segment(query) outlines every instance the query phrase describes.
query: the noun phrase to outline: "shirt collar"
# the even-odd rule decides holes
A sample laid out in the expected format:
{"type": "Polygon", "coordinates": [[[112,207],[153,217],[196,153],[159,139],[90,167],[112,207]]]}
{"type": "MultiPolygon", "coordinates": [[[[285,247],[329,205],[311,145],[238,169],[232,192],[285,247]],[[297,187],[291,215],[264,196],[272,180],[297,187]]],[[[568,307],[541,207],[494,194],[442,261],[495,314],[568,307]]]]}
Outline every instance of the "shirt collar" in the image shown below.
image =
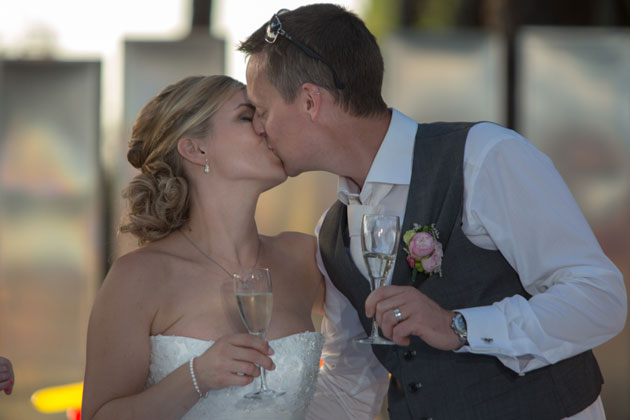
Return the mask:
{"type": "Polygon", "coordinates": [[[374,159],[367,175],[363,191],[360,191],[359,186],[349,178],[340,176],[338,182],[338,199],[347,205],[350,197],[364,198],[362,193],[371,190],[374,184],[409,185],[411,177],[415,139],[418,127],[418,123],[392,107],[392,116],[388,130],[374,159]]]}

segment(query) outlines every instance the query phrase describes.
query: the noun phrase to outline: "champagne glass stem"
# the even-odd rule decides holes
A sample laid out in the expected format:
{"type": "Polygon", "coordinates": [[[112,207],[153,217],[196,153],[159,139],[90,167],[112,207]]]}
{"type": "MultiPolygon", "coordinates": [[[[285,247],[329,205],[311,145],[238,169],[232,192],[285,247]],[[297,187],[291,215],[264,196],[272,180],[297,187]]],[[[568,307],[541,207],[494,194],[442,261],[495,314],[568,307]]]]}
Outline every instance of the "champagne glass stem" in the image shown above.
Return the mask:
{"type": "MultiPolygon", "coordinates": [[[[259,365],[260,377],[260,384],[259,391],[258,391],[260,395],[266,394],[269,392],[269,388],[267,386],[266,375],[266,371],[263,366],[259,365]]],[[[253,334],[251,334],[255,336],[264,339],[266,339],[266,331],[262,332],[264,333],[253,334]]]]}
{"type": "Polygon", "coordinates": [[[264,393],[268,392],[267,384],[266,379],[266,370],[261,366],[259,366],[260,372],[260,391],[258,392],[264,393]]]}
{"type": "MultiPolygon", "coordinates": [[[[378,331],[378,326],[375,317],[373,317],[372,322],[372,328],[370,336],[371,339],[376,340],[380,339],[380,337],[378,331]]],[[[372,278],[372,291],[374,291],[381,287],[386,278],[383,277],[372,278]]]]}
{"type": "Polygon", "coordinates": [[[376,340],[380,339],[380,337],[378,331],[378,326],[375,320],[376,319],[373,319],[372,324],[372,329],[370,337],[372,340],[376,340]]]}

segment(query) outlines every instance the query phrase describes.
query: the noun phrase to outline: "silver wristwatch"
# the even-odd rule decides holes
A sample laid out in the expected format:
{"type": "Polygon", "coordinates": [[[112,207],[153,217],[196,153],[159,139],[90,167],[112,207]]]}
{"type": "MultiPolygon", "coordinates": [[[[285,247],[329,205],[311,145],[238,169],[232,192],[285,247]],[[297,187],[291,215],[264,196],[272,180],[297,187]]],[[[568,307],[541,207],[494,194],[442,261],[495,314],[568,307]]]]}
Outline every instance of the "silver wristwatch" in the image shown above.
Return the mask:
{"type": "Polygon", "coordinates": [[[463,346],[468,344],[467,335],[467,328],[466,321],[462,314],[458,312],[455,312],[455,316],[452,318],[451,325],[452,329],[458,337],[461,345],[463,346]]]}

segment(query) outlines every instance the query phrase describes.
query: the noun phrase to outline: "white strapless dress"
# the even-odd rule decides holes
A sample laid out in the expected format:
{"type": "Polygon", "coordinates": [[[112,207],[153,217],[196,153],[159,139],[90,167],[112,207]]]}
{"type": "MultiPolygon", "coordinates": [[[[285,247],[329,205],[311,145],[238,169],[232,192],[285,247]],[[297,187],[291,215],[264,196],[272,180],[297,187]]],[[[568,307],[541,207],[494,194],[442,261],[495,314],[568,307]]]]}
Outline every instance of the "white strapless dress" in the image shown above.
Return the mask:
{"type": "MultiPolygon", "coordinates": [[[[189,420],[230,420],[234,419],[269,420],[304,420],[308,406],[314,394],[324,338],[322,334],[315,332],[305,332],[269,341],[276,354],[271,357],[276,365],[276,370],[267,372],[267,380],[269,388],[287,392],[283,396],[266,400],[252,400],[244,398],[245,394],[256,391],[260,383],[258,378],[245,387],[230,387],[210,392],[207,398],[200,399],[182,419],[189,420]]],[[[158,382],[191,358],[205,352],[215,342],[186,337],[157,335],[151,337],[151,357],[150,370],[145,387],[147,388],[158,382]]]]}

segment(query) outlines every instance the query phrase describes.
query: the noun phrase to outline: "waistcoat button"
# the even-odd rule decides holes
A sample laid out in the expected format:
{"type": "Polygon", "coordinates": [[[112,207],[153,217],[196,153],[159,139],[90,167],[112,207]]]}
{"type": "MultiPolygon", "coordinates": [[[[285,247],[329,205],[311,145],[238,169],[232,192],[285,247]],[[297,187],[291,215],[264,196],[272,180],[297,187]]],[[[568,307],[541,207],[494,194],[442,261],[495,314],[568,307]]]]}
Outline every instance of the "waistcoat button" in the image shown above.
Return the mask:
{"type": "Polygon", "coordinates": [[[419,390],[422,386],[421,382],[417,382],[415,383],[410,383],[408,386],[408,388],[410,392],[414,393],[419,390]]]}
{"type": "Polygon", "coordinates": [[[416,351],[414,350],[408,351],[410,350],[403,352],[403,358],[408,361],[413,359],[416,355],[416,351]]]}

